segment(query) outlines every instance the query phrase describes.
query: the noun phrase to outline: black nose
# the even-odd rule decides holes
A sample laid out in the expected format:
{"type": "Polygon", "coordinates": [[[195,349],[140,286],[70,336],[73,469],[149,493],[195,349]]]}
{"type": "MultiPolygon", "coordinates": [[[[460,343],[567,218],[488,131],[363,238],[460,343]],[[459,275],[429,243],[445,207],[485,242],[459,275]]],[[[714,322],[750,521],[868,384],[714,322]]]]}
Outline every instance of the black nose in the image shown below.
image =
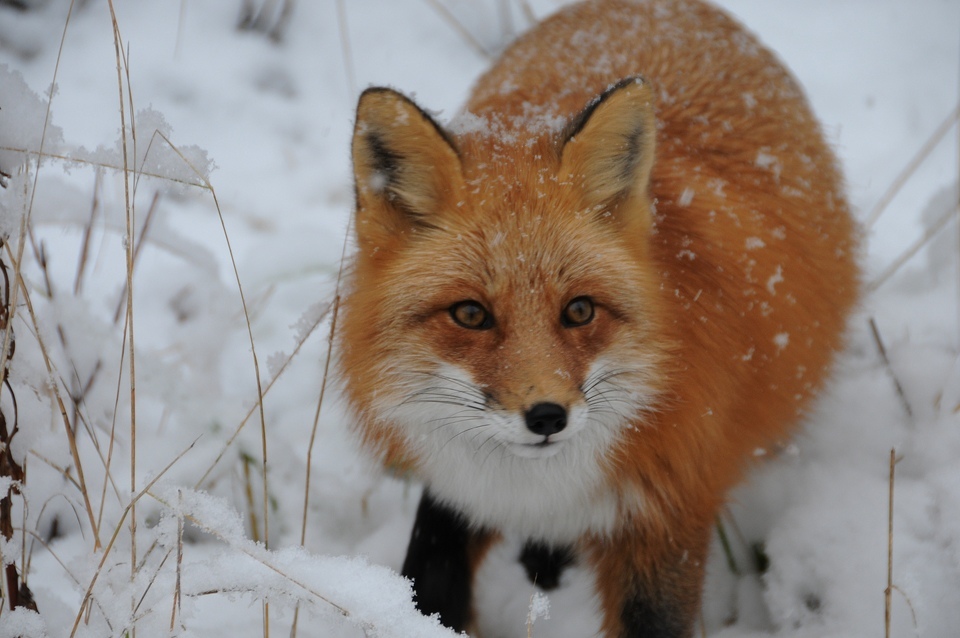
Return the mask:
{"type": "Polygon", "coordinates": [[[564,407],[554,403],[538,403],[529,409],[525,415],[526,426],[533,433],[544,436],[548,436],[559,432],[565,428],[567,415],[564,407]]]}

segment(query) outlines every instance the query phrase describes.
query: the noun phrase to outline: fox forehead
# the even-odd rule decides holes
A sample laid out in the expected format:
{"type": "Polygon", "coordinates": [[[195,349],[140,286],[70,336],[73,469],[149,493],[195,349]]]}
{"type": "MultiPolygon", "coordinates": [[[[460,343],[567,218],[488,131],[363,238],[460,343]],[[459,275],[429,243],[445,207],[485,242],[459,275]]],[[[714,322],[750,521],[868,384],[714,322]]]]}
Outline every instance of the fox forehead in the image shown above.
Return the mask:
{"type": "MultiPolygon", "coordinates": [[[[475,210],[471,217],[454,226],[426,233],[397,255],[393,279],[418,288],[420,298],[425,302],[451,303],[462,299],[473,298],[477,301],[502,304],[506,295],[519,302],[553,305],[583,295],[595,297],[624,314],[632,313],[633,298],[637,293],[637,269],[627,245],[614,235],[612,229],[594,228],[581,222],[570,223],[568,213],[545,206],[538,210],[481,204],[487,210],[475,210]]],[[[405,296],[411,293],[402,287],[396,291],[405,296]]]]}
{"type": "Polygon", "coordinates": [[[479,144],[473,136],[461,144],[462,169],[466,186],[460,199],[446,202],[446,209],[438,215],[440,228],[422,234],[420,238],[406,247],[409,257],[419,259],[430,256],[438,272],[491,291],[507,286],[514,289],[536,289],[548,282],[561,287],[573,285],[601,272],[608,282],[611,275],[609,253],[621,252],[622,263],[629,262],[632,247],[619,236],[614,224],[606,223],[597,212],[583,207],[572,187],[559,181],[556,172],[556,159],[551,145],[541,139],[533,148],[522,145],[522,159],[489,144],[479,144]]]}

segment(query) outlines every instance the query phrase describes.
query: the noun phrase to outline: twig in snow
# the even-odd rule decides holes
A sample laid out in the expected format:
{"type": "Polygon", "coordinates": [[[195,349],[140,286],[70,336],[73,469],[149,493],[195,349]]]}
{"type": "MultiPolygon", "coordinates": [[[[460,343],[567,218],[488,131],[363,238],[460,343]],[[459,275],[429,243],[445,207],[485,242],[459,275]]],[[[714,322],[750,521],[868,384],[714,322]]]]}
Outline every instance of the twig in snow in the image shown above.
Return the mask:
{"type": "Polygon", "coordinates": [[[175,626],[177,611],[181,606],[181,579],[183,552],[183,535],[184,527],[183,523],[184,519],[180,513],[182,510],[182,490],[178,490],[178,499],[180,500],[177,519],[177,549],[176,566],[175,587],[173,601],[173,607],[171,615],[170,628],[170,632],[173,633],[175,626]]]}
{"type": "Polygon", "coordinates": [[[890,638],[892,611],[892,594],[894,590],[898,591],[904,599],[910,610],[915,630],[918,626],[916,612],[909,597],[905,594],[901,588],[893,583],[892,573],[893,545],[893,518],[895,471],[895,465],[900,460],[896,458],[895,448],[891,448],[890,453],[889,471],[888,522],[887,569],[887,586],[884,591],[885,601],[885,612],[884,616],[885,638],[890,638]]]}
{"type": "Polygon", "coordinates": [[[896,459],[895,447],[890,449],[889,473],[888,519],[887,575],[887,586],[884,593],[885,599],[885,611],[884,616],[885,634],[885,638],[890,638],[891,604],[893,583],[892,574],[893,540],[893,511],[894,489],[894,478],[896,459]]]}
{"type": "Polygon", "coordinates": [[[883,364],[894,384],[896,392],[907,415],[912,420],[913,418],[913,411],[898,377],[895,372],[888,357],[887,352],[873,316],[868,322],[876,345],[883,364]]]}

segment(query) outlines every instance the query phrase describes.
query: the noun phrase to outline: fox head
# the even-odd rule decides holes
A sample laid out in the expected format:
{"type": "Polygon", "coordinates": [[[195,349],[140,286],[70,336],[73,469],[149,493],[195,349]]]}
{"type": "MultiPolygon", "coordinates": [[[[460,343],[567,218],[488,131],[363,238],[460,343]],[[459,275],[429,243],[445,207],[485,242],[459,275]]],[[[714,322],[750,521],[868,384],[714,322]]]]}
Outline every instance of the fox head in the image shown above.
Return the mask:
{"type": "MultiPolygon", "coordinates": [[[[343,305],[339,360],[347,397],[357,414],[363,441],[386,457],[388,464],[426,479],[433,493],[469,514],[477,524],[501,525],[548,519],[570,521],[579,501],[594,499],[611,468],[605,462],[628,431],[642,426],[645,411],[653,409],[662,385],[664,346],[656,269],[647,258],[654,217],[648,190],[654,155],[655,124],[650,86],[635,78],[619,82],[558,126],[555,118],[472,114],[448,132],[409,99],[390,89],[370,88],[360,98],[353,141],[356,200],[355,228],[357,248],[343,305]]],[[[554,538],[557,530],[536,528],[529,533],[554,538]]]]}

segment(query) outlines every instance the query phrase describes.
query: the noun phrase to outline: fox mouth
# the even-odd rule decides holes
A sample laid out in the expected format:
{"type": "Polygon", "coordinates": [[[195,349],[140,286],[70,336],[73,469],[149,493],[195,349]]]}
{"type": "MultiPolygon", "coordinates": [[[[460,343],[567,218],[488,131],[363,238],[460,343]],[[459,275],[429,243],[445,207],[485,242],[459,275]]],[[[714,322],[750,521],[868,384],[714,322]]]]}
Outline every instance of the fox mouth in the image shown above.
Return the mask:
{"type": "Polygon", "coordinates": [[[531,443],[510,443],[506,446],[508,450],[516,456],[523,458],[549,458],[560,452],[564,446],[562,441],[551,440],[549,437],[544,437],[542,440],[531,443]]]}

